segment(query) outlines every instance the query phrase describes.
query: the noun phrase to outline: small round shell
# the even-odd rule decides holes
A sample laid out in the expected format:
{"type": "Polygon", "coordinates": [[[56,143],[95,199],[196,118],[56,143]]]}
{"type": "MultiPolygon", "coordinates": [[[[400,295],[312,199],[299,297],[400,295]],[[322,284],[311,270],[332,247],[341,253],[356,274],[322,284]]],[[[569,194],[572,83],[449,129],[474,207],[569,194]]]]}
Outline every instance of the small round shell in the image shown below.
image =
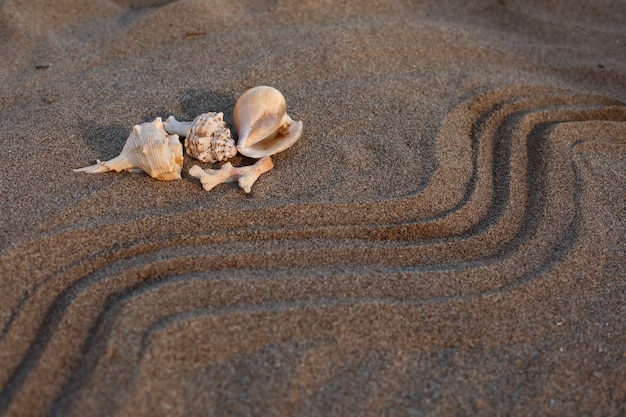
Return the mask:
{"type": "Polygon", "coordinates": [[[223,113],[206,113],[196,117],[192,123],[185,140],[185,147],[189,155],[201,161],[212,163],[229,159],[235,156],[237,152],[235,141],[231,138],[230,131],[225,126],[223,119],[223,113]]]}
{"type": "Polygon", "coordinates": [[[223,119],[223,113],[210,112],[199,115],[191,122],[179,122],[172,116],[168,119],[164,125],[166,130],[171,133],[175,133],[186,138],[184,143],[187,153],[192,157],[201,161],[212,163],[229,159],[235,156],[237,152],[235,141],[231,138],[230,131],[225,126],[223,119]]]}
{"type": "Polygon", "coordinates": [[[293,121],[286,112],[286,102],[284,96],[274,88],[266,86],[258,86],[248,90],[239,97],[235,105],[233,116],[235,128],[238,134],[237,150],[242,154],[254,158],[259,158],[272,155],[285,150],[294,144],[301,137],[303,126],[302,121],[293,121]]]}

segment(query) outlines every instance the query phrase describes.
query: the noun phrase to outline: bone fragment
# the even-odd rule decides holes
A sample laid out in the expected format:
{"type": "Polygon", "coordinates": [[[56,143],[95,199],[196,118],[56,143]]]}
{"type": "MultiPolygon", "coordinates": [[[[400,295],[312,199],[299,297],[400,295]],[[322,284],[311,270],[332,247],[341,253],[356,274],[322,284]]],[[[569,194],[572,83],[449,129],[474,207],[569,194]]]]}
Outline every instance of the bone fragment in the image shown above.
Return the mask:
{"type": "Polygon", "coordinates": [[[262,174],[271,170],[274,166],[270,157],[264,157],[251,166],[239,167],[234,167],[228,162],[224,164],[218,169],[210,169],[204,170],[196,165],[189,169],[189,174],[194,177],[200,179],[203,187],[206,191],[209,191],[219,184],[237,181],[240,187],[247,193],[251,192],[251,187],[262,174]]]}

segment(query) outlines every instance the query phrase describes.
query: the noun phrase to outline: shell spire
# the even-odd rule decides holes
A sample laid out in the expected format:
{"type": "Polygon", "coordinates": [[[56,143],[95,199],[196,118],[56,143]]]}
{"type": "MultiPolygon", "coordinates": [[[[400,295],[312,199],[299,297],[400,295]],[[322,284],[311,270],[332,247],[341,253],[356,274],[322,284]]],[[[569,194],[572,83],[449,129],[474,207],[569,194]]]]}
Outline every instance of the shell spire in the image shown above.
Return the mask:
{"type": "Polygon", "coordinates": [[[74,172],[101,173],[112,171],[144,172],[156,179],[167,181],[180,179],[183,161],[182,147],[177,134],[168,135],[163,126],[161,118],[157,118],[152,122],[134,126],[120,154],[116,157],[108,161],[99,161],[94,165],[74,170],[74,172]]]}
{"type": "Polygon", "coordinates": [[[229,159],[235,156],[237,152],[235,142],[231,137],[230,130],[226,128],[223,118],[223,113],[210,112],[199,115],[191,122],[181,122],[170,116],[164,124],[166,131],[171,134],[177,134],[185,138],[185,148],[189,155],[201,161],[212,163],[229,159]]]}
{"type": "Polygon", "coordinates": [[[300,138],[303,128],[302,122],[292,120],[286,112],[286,101],[283,95],[273,87],[265,86],[257,86],[246,91],[238,98],[233,112],[234,126],[238,134],[237,150],[242,154],[254,158],[259,158],[272,155],[285,150],[291,146],[300,138]]]}

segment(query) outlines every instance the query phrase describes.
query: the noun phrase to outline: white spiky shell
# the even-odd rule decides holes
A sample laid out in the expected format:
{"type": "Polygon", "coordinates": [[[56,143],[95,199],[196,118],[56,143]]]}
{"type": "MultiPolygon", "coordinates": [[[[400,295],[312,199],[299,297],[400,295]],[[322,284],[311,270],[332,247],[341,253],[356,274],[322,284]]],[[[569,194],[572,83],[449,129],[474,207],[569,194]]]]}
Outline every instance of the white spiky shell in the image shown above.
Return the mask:
{"type": "Polygon", "coordinates": [[[212,163],[229,159],[235,156],[237,152],[235,141],[231,138],[230,131],[225,126],[223,119],[223,113],[210,112],[199,115],[191,122],[182,122],[178,121],[171,115],[164,124],[165,129],[170,133],[185,137],[185,148],[189,155],[201,161],[212,163]]]}
{"type": "Polygon", "coordinates": [[[73,170],[77,172],[98,173],[113,171],[119,172],[124,171],[137,172],[142,171],[156,179],[166,181],[180,179],[183,161],[182,148],[178,135],[174,134],[170,135],[165,131],[161,118],[157,117],[154,121],[134,126],[119,156],[108,161],[100,162],[99,159],[95,165],[73,170]]]}
{"type": "Polygon", "coordinates": [[[259,158],[272,155],[285,150],[291,146],[300,138],[303,128],[302,121],[293,121],[286,112],[286,102],[284,96],[275,88],[267,86],[257,86],[246,91],[239,97],[235,105],[233,115],[234,126],[238,134],[237,149],[241,154],[254,158],[259,158]]]}

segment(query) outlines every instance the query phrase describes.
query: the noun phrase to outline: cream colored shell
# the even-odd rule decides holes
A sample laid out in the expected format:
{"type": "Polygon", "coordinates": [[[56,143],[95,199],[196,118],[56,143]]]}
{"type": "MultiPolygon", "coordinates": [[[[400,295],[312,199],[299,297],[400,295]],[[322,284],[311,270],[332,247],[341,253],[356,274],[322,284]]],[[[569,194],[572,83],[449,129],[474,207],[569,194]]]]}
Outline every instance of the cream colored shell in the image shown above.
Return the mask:
{"type": "Polygon", "coordinates": [[[135,125],[124,146],[119,156],[108,161],[99,161],[94,165],[74,170],[74,172],[100,173],[114,171],[144,172],[156,179],[166,181],[180,179],[183,161],[182,145],[177,134],[170,135],[165,131],[161,118],[157,118],[152,122],[135,125]]]}
{"type": "Polygon", "coordinates": [[[186,137],[185,142],[185,148],[190,156],[204,162],[212,163],[229,159],[235,156],[237,152],[235,142],[231,137],[230,130],[226,128],[223,119],[223,113],[210,112],[199,115],[191,122],[182,122],[178,121],[171,115],[163,125],[168,133],[177,134],[182,137],[186,137]]]}
{"type": "Polygon", "coordinates": [[[277,89],[267,86],[257,86],[246,91],[239,97],[235,105],[233,114],[234,126],[238,134],[237,149],[241,154],[254,158],[259,158],[272,155],[285,150],[291,146],[300,138],[303,128],[302,121],[293,121],[286,112],[286,102],[284,97],[277,89]]]}

